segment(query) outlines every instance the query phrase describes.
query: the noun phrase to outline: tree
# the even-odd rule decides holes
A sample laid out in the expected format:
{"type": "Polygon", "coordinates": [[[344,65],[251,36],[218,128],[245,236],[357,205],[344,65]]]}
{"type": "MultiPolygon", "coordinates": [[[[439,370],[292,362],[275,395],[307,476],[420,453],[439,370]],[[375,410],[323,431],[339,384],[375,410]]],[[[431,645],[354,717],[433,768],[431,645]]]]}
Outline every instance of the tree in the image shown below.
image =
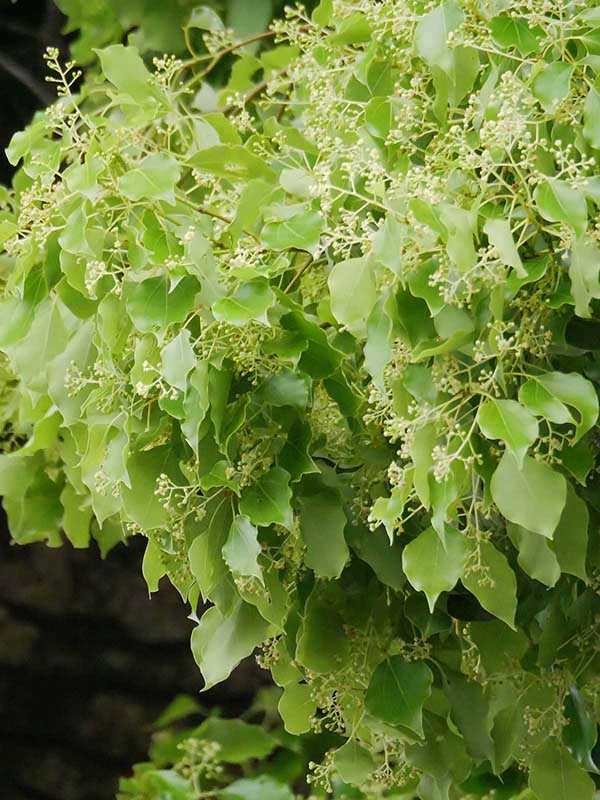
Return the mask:
{"type": "Polygon", "coordinates": [[[0,485],[15,540],[86,545],[92,535],[106,548],[131,535],[147,537],[143,571],[152,592],[166,574],[195,613],[200,596],[212,603],[192,634],[192,649],[208,688],[224,679],[254,648],[283,691],[278,706],[289,734],[328,730],[339,737],[312,774],[315,792],[327,793],[338,777],[368,796],[471,797],[593,798],[599,697],[598,625],[597,330],[600,293],[595,152],[600,147],[596,4],[514,0],[498,3],[323,0],[309,17],[300,7],[264,33],[239,40],[207,7],[193,9],[185,27],[189,58],[157,57],[150,70],[133,44],[99,48],[97,67],[75,95],[72,67],[47,56],[61,98],[10,143],[9,159],[22,165],[0,223],[6,252],[0,342],[5,358],[5,452],[0,462],[0,485]]]}

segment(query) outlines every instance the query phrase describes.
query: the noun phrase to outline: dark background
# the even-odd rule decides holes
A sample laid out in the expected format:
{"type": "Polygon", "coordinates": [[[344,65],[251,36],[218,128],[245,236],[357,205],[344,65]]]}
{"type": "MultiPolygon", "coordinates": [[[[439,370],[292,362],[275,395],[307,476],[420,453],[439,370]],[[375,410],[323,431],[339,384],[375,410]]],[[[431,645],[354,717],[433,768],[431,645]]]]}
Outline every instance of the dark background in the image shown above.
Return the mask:
{"type": "MultiPolygon", "coordinates": [[[[11,545],[4,515],[0,513],[0,800],[108,800],[114,798],[118,776],[127,773],[133,762],[145,759],[153,720],[178,692],[197,695],[203,682],[192,658],[188,644],[192,625],[177,593],[163,579],[160,592],[150,600],[141,574],[142,540],[114,549],[103,562],[96,547],[77,552],[68,545],[54,550],[41,545],[19,547],[11,545]]],[[[66,58],[69,44],[61,32],[65,21],[51,0],[0,0],[0,183],[9,183],[12,172],[3,152],[14,132],[26,126],[35,111],[53,99],[51,87],[44,81],[45,65],[42,56],[48,45],[59,47],[66,58]]],[[[264,676],[249,659],[228,681],[200,698],[204,706],[220,705],[228,717],[247,707],[264,676]]]]}
{"type": "Polygon", "coordinates": [[[4,150],[14,132],[26,126],[35,110],[51,102],[54,96],[51,86],[44,81],[46,71],[42,56],[47,46],[58,46],[65,56],[68,52],[68,43],[61,33],[64,21],[60,12],[51,0],[0,0],[0,183],[6,183],[10,181],[11,169],[4,155],[4,150]]]}

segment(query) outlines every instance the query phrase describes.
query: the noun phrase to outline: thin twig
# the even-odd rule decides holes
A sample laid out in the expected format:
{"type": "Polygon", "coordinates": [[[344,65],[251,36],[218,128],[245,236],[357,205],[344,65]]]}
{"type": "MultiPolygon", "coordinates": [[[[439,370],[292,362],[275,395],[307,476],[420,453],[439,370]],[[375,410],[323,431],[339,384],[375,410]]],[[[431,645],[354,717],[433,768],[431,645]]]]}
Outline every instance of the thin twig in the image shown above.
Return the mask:
{"type": "MultiPolygon", "coordinates": [[[[270,30],[239,41],[234,43],[215,54],[204,70],[196,75],[188,82],[188,86],[192,85],[206,77],[225,56],[245,46],[264,40],[273,38],[277,35],[277,31],[270,30]]],[[[193,66],[203,60],[206,60],[206,56],[200,55],[183,63],[182,67],[187,68],[193,66]]],[[[311,28],[308,24],[297,29],[301,32],[306,32],[311,28]]]]}
{"type": "MultiPolygon", "coordinates": [[[[235,43],[215,54],[203,71],[193,76],[187,84],[188,87],[193,85],[199,81],[203,80],[225,56],[242,47],[264,39],[271,38],[276,34],[272,31],[268,31],[235,43]]],[[[182,66],[186,68],[204,60],[203,56],[199,56],[186,62],[182,66]]]]}
{"type": "Polygon", "coordinates": [[[289,292],[302,276],[308,268],[314,261],[313,257],[310,255],[308,261],[303,265],[299,271],[297,271],[286,287],[283,291],[285,295],[289,292]]]}
{"type": "MultiPolygon", "coordinates": [[[[272,81],[273,77],[272,75],[269,79],[262,80],[253,87],[254,88],[241,98],[242,103],[244,106],[254,100],[264,92],[272,81]]],[[[226,115],[230,113],[238,107],[239,102],[234,101],[222,109],[222,113],[226,115]]],[[[277,72],[277,77],[281,78],[285,78],[288,71],[286,68],[277,72]]]]}

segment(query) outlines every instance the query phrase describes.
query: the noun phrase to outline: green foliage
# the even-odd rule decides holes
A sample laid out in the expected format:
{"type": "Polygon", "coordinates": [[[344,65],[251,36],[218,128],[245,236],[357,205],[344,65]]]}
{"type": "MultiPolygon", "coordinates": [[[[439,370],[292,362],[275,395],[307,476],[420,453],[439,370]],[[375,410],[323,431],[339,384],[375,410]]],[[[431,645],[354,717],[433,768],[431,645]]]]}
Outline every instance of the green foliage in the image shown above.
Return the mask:
{"type": "MultiPolygon", "coordinates": [[[[212,8],[187,8],[189,58],[160,57],[150,70],[134,46],[104,41],[97,71],[74,96],[70,70],[47,57],[61,97],[10,143],[8,157],[21,168],[0,212],[2,287],[0,330],[4,428],[0,486],[15,541],[98,542],[103,552],[134,534],[149,540],[143,567],[150,591],[167,575],[195,615],[209,601],[192,635],[192,650],[209,688],[255,650],[282,690],[279,706],[288,734],[327,731],[335,735],[311,767],[312,788],[320,797],[345,781],[369,797],[459,800],[481,797],[532,799],[594,797],[596,726],[600,718],[598,416],[600,293],[597,73],[600,69],[600,14],[592,1],[502,0],[424,4],[418,0],[323,0],[311,16],[298,8],[256,40],[243,4],[231,4],[251,42],[224,28],[212,8]]],[[[271,777],[247,777],[217,793],[226,797],[290,797],[271,777]]],[[[165,777],[162,766],[142,789],[187,798],[186,776],[165,777]]]]}
{"type": "Polygon", "coordinates": [[[150,0],[94,0],[90,3],[79,0],[56,0],[56,4],[67,18],[66,32],[77,32],[77,37],[72,45],[73,56],[79,63],[88,64],[94,59],[94,49],[120,42],[127,34],[132,42],[142,53],[149,52],[183,54],[193,38],[195,31],[221,31],[224,27],[222,17],[239,38],[249,37],[265,31],[273,15],[281,12],[284,4],[277,0],[255,0],[251,3],[241,0],[208,0],[206,5],[199,6],[197,0],[165,0],[161,3],[150,0]]]}
{"type": "MultiPolygon", "coordinates": [[[[185,695],[178,695],[154,724],[148,761],[133,765],[131,776],[120,779],[117,800],[261,800],[294,800],[299,796],[295,790],[302,782],[313,758],[323,758],[331,744],[340,738],[330,734],[313,734],[291,737],[281,726],[276,707],[279,689],[273,688],[259,691],[252,706],[244,715],[244,719],[224,719],[215,713],[197,722],[205,713],[196,701],[185,695]]],[[[352,740],[337,749],[335,756],[336,777],[330,794],[316,787],[311,795],[314,800],[332,797],[336,800],[368,800],[367,796],[352,787],[373,769],[374,763],[369,753],[352,740]]],[[[396,800],[402,800],[407,796],[395,794],[396,800]]]]}

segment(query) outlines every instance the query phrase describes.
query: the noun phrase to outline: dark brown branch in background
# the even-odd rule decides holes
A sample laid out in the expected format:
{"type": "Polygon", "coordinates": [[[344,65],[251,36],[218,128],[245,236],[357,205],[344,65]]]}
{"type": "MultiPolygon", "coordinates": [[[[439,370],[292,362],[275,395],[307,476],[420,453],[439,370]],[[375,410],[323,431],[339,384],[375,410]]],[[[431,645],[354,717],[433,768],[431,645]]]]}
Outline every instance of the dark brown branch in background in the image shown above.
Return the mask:
{"type": "Polygon", "coordinates": [[[9,74],[28,89],[42,104],[46,105],[52,102],[54,98],[53,94],[45,85],[37,80],[26,68],[4,53],[0,53],[0,68],[9,74]]]}
{"type": "Polygon", "coordinates": [[[36,40],[39,40],[40,36],[38,31],[24,24],[8,19],[3,14],[0,18],[0,30],[36,40]]]}

